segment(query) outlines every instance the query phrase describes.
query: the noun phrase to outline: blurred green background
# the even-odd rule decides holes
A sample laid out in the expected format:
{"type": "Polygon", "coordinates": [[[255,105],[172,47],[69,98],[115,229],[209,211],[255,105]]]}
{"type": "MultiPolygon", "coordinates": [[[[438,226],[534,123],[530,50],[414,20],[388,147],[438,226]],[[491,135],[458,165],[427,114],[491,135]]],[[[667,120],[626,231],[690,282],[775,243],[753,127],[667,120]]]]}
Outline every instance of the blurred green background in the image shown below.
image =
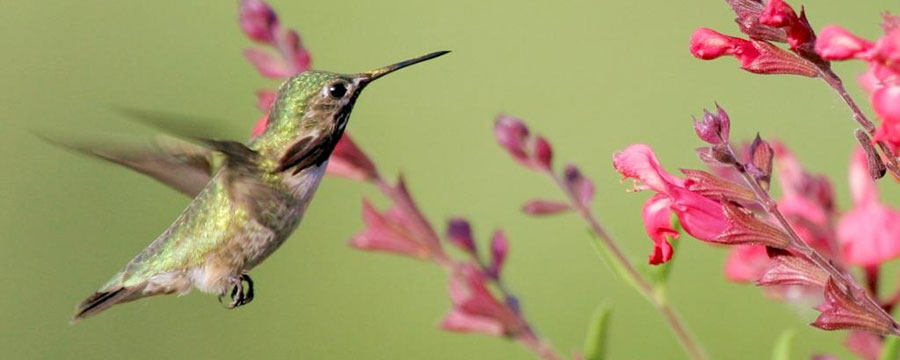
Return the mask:
{"type": "MultiPolygon", "coordinates": [[[[360,198],[383,199],[369,187],[341,179],[326,179],[302,227],[278,253],[253,272],[258,296],[251,306],[228,312],[213,297],[196,292],[184,297],[159,297],[121,306],[74,326],[68,323],[74,307],[162,231],[186,205],[188,199],[140,175],[48,146],[30,131],[112,132],[148,136],[153,132],[110,111],[119,105],[228,119],[220,125],[235,138],[245,138],[258,114],[253,91],[278,84],[261,78],[239,53],[250,44],[236,26],[236,1],[192,2],[166,0],[149,2],[71,1],[0,1],[0,100],[2,172],[0,186],[0,344],[4,358],[89,359],[221,358],[528,359],[531,355],[515,344],[483,336],[444,333],[435,326],[450,307],[443,271],[430,265],[388,255],[359,252],[346,247],[347,239],[361,229],[360,198]]],[[[612,303],[611,359],[682,359],[684,354],[652,306],[615,277],[594,254],[582,223],[574,215],[532,220],[517,210],[526,198],[559,196],[548,180],[522,169],[495,145],[490,128],[498,111],[519,115],[555,144],[558,163],[575,162],[597,182],[597,212],[635,262],[644,262],[651,246],[640,224],[640,206],[649,194],[628,194],[611,167],[610,154],[632,142],[652,143],[669,169],[700,166],[691,149],[697,146],[689,118],[718,101],[731,113],[734,137],[748,137],[757,132],[785,140],[810,169],[832,176],[842,206],[847,207],[846,168],[854,126],[844,105],[822,82],[800,77],[756,76],[739,70],[733,58],[706,63],[691,58],[686,47],[693,28],[706,25],[736,35],[732,13],[723,1],[589,1],[543,2],[462,0],[454,1],[272,1],[284,24],[299,29],[316,68],[347,72],[366,70],[433,50],[452,49],[453,54],[394,75],[370,88],[357,104],[349,130],[387,174],[403,173],[425,213],[439,225],[455,214],[471,218],[482,241],[497,227],[507,230],[512,248],[507,267],[508,280],[538,330],[564,354],[581,347],[588,320],[597,303],[612,303]]],[[[849,357],[840,345],[844,334],[821,332],[806,326],[816,314],[765,299],[758,288],[726,282],[721,272],[725,251],[689,239],[679,248],[669,296],[714,359],[766,359],[778,334],[785,328],[798,329],[793,354],[798,359],[820,351],[849,357]]],[[[879,12],[900,10],[895,2],[791,2],[805,5],[815,29],[837,22],[869,38],[879,35],[879,12]]],[[[864,69],[862,64],[835,64],[860,102],[868,103],[852,79],[864,69]]],[[[884,181],[887,201],[900,204],[898,185],[884,181]]]]}

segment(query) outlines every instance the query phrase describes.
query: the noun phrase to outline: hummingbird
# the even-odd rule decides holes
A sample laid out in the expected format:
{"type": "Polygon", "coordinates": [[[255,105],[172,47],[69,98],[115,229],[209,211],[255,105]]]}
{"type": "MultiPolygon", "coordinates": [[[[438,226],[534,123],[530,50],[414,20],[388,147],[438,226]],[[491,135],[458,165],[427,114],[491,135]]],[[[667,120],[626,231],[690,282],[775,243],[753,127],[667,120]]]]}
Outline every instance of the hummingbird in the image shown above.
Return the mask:
{"type": "Polygon", "coordinates": [[[331,153],[344,131],[355,103],[362,90],[373,81],[399,69],[444,55],[450,51],[438,51],[367,72],[355,74],[343,74],[321,71],[306,71],[287,80],[280,87],[265,130],[247,143],[229,140],[193,138],[197,144],[179,143],[162,149],[154,155],[85,148],[77,149],[120,164],[146,174],[194,198],[187,207],[169,227],[98,290],[78,305],[73,321],[96,315],[114,305],[156,295],[185,294],[195,288],[207,293],[219,295],[220,300],[230,293],[229,309],[245,305],[254,299],[254,284],[248,273],[273,253],[298,226],[324,174],[331,153]],[[213,152],[222,159],[218,165],[211,160],[213,152]]]}

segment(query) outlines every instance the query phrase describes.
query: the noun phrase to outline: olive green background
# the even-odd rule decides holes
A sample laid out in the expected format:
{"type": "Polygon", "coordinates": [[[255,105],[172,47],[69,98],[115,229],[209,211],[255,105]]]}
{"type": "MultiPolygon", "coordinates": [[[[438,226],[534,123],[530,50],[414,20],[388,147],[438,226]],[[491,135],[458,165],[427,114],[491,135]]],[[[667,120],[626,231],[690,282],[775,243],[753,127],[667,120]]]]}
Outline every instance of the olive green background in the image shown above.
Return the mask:
{"type": "MultiPolygon", "coordinates": [[[[253,91],[278,84],[260,77],[239,53],[250,44],[236,25],[236,1],[7,1],[0,2],[0,165],[0,351],[9,359],[303,358],[312,359],[528,359],[532,356],[516,344],[484,336],[444,333],[435,326],[449,308],[444,272],[432,265],[390,255],[359,252],[346,246],[347,239],[361,229],[360,206],[362,196],[384,205],[384,199],[369,186],[342,179],[326,178],[303,225],[278,253],[253,272],[258,294],[252,305],[231,312],[199,291],[183,297],[159,297],[121,306],[73,326],[68,322],[74,307],[162,231],[188,203],[185,197],[137,174],[51,147],[31,132],[153,134],[152,130],[124,119],[112,110],[119,105],[226,119],[214,125],[234,138],[245,139],[258,114],[253,91]]],[[[349,129],[386,174],[403,173],[426,214],[442,229],[444,220],[457,214],[472,219],[481,241],[496,227],[507,230],[512,245],[505,275],[537,329],[564,354],[581,348],[588,318],[601,301],[614,305],[610,359],[681,359],[684,353],[652,307],[604,266],[590,246],[584,225],[574,215],[533,220],[517,210],[527,198],[560,196],[548,180],[517,165],[493,143],[492,120],[500,111],[518,115],[555,144],[557,163],[576,162],[597,183],[597,213],[634,261],[643,263],[652,246],[640,223],[640,207],[649,194],[628,194],[611,167],[611,153],[637,141],[652,144],[669,170],[699,166],[692,149],[698,146],[689,118],[718,101],[730,112],[736,139],[757,133],[786,140],[809,168],[832,176],[842,206],[847,208],[846,169],[854,126],[844,105],[821,81],[798,77],[753,75],[739,70],[733,58],[701,63],[686,51],[692,29],[706,25],[734,35],[733,16],[723,1],[573,1],[557,2],[497,1],[272,1],[284,23],[300,31],[317,68],[345,72],[366,70],[434,50],[453,49],[449,56],[402,71],[370,87],[358,102],[349,129]]],[[[688,238],[678,250],[670,291],[671,300],[714,359],[767,359],[777,335],[787,327],[798,330],[793,355],[799,360],[819,351],[849,357],[840,345],[844,335],[807,328],[816,313],[767,300],[756,287],[725,282],[721,272],[725,251],[688,238]]],[[[806,1],[814,28],[838,22],[869,38],[879,35],[879,12],[900,10],[889,1],[806,1]]],[[[853,80],[865,67],[852,62],[835,66],[867,110],[869,106],[853,80]]],[[[897,183],[883,181],[887,201],[900,202],[897,183]]],[[[896,270],[892,266],[885,287],[892,291],[896,270]]]]}

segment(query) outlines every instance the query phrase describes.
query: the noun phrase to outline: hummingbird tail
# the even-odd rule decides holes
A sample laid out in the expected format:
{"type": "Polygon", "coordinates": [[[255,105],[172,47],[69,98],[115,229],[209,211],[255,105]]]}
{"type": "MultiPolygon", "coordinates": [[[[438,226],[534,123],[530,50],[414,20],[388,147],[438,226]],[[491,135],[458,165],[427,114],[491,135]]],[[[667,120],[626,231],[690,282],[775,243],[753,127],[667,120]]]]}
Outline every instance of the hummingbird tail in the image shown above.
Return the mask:
{"type": "Polygon", "coordinates": [[[116,304],[133,300],[135,300],[141,296],[139,292],[146,287],[145,283],[140,285],[127,287],[123,286],[103,290],[93,294],[78,305],[72,322],[77,321],[97,314],[116,304]]]}

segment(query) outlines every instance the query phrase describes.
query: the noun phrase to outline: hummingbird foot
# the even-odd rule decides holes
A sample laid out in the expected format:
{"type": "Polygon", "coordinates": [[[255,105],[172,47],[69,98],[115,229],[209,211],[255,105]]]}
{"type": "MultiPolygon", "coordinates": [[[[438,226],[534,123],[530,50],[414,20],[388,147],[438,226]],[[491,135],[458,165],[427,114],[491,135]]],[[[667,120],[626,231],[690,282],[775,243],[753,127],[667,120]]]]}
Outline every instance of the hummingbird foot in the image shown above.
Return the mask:
{"type": "MultiPolygon", "coordinates": [[[[234,277],[230,279],[233,284],[232,290],[230,295],[232,302],[228,304],[228,308],[231,309],[245,305],[251,302],[254,297],[254,288],[252,279],[250,278],[248,274],[243,274],[239,277],[234,277]],[[243,286],[246,281],[247,287],[243,286]]],[[[220,303],[225,294],[219,296],[220,303]]]]}

